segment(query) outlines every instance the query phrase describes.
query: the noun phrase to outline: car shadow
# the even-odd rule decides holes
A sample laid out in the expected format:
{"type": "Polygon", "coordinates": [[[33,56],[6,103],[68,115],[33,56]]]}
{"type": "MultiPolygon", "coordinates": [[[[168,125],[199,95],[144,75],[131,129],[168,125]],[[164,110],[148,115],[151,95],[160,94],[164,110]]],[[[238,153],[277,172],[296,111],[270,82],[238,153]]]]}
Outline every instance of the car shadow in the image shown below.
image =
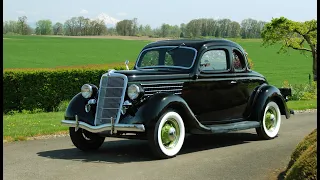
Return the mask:
{"type": "MultiPolygon", "coordinates": [[[[101,146],[99,150],[92,152],[83,152],[76,148],[64,149],[39,152],[38,151],[37,155],[48,158],[57,159],[74,160],[74,161],[106,163],[125,163],[143,161],[152,161],[156,160],[151,151],[148,145],[148,142],[144,140],[124,140],[120,139],[122,140],[107,141],[101,146]]],[[[188,135],[185,140],[184,144],[178,156],[180,155],[197,152],[205,150],[212,150],[218,148],[243,144],[258,140],[258,136],[254,133],[227,133],[225,134],[203,135],[188,135]]]]}

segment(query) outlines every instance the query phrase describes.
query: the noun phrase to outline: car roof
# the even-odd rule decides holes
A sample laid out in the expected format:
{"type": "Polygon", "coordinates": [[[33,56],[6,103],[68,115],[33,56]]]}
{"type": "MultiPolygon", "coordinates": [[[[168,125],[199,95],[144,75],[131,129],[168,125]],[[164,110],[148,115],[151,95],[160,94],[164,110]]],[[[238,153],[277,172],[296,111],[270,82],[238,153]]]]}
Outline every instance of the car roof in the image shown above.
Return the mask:
{"type": "Polygon", "coordinates": [[[183,39],[179,39],[177,40],[163,40],[151,43],[147,45],[142,49],[144,49],[162,46],[178,46],[184,43],[185,45],[186,46],[194,48],[199,51],[204,45],[209,46],[213,46],[217,45],[224,46],[231,46],[236,47],[243,51],[244,51],[242,47],[238,44],[232,41],[224,39],[183,39]]]}

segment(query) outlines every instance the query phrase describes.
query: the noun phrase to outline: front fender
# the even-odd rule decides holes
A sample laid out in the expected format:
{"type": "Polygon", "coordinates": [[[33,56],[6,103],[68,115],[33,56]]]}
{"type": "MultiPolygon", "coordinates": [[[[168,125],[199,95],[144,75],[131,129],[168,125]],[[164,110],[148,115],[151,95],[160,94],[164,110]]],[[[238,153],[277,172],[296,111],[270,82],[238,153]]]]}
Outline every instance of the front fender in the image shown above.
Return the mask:
{"type": "Polygon", "coordinates": [[[254,96],[253,102],[250,109],[251,109],[251,114],[250,119],[255,120],[261,120],[263,116],[263,111],[265,107],[267,102],[271,100],[275,101],[278,105],[280,109],[281,114],[286,116],[287,119],[291,118],[290,117],[290,112],[288,108],[285,100],[280,91],[277,87],[270,85],[264,84],[258,88],[254,96]]]}
{"type": "Polygon", "coordinates": [[[187,129],[198,129],[202,131],[211,131],[207,127],[203,126],[197,119],[183,98],[177,95],[170,94],[164,93],[157,93],[148,99],[142,106],[138,108],[138,110],[132,118],[128,119],[126,123],[141,123],[145,125],[146,129],[150,128],[154,128],[156,123],[161,116],[166,110],[171,109],[178,112],[182,118],[184,122],[187,129]]]}
{"type": "Polygon", "coordinates": [[[94,125],[95,115],[95,106],[92,106],[91,111],[88,112],[88,114],[85,110],[85,105],[87,104],[88,100],[84,98],[81,94],[82,93],[79,93],[73,97],[71,101],[70,101],[65,113],[65,120],[75,120],[75,115],[78,115],[79,121],[85,122],[91,125],[94,125]]]}

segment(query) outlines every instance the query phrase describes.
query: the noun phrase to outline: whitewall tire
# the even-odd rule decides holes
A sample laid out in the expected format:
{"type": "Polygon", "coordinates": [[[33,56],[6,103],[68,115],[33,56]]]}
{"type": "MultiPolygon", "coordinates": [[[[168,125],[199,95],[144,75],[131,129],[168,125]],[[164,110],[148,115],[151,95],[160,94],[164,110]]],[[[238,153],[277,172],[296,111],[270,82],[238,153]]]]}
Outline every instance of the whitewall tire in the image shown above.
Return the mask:
{"type": "Polygon", "coordinates": [[[160,158],[169,158],[173,157],[177,155],[181,149],[184,142],[185,134],[185,128],[184,123],[181,117],[177,112],[170,110],[163,113],[163,114],[159,119],[155,125],[154,129],[148,131],[148,138],[150,146],[156,156],[160,158]]]}
{"type": "Polygon", "coordinates": [[[263,139],[271,139],[275,138],[278,134],[280,129],[281,123],[281,115],[279,107],[274,101],[269,101],[266,105],[266,106],[263,112],[263,119],[259,122],[261,122],[261,127],[257,128],[256,129],[258,135],[263,139]]]}

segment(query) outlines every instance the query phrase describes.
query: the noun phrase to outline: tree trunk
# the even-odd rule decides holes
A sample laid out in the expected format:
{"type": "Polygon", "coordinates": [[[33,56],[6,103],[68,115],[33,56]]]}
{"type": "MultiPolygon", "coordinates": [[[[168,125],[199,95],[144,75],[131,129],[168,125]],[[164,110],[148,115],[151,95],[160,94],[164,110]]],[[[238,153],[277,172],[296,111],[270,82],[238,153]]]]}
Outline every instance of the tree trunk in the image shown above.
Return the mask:
{"type": "Polygon", "coordinates": [[[316,50],[312,52],[313,58],[313,80],[316,81],[317,81],[317,51],[316,50]]]}

